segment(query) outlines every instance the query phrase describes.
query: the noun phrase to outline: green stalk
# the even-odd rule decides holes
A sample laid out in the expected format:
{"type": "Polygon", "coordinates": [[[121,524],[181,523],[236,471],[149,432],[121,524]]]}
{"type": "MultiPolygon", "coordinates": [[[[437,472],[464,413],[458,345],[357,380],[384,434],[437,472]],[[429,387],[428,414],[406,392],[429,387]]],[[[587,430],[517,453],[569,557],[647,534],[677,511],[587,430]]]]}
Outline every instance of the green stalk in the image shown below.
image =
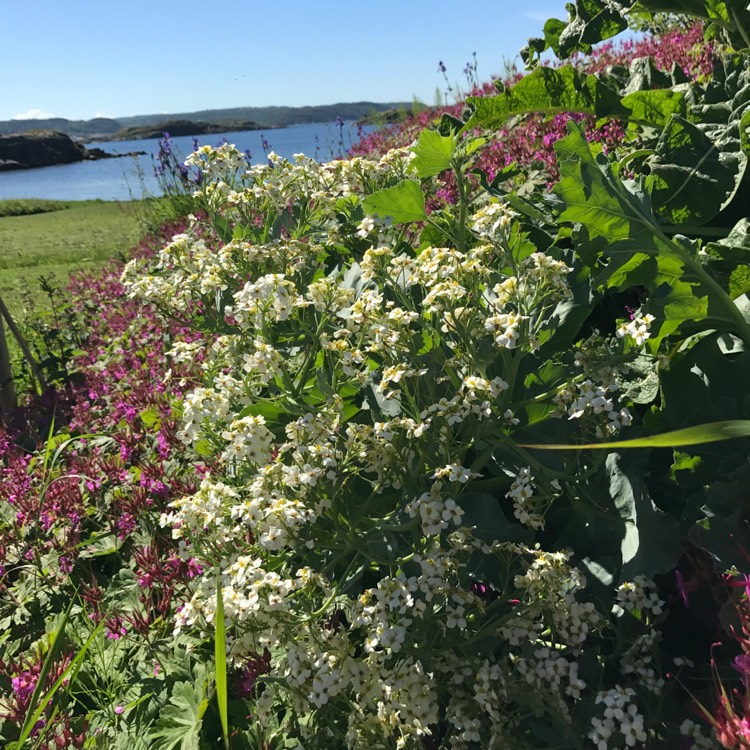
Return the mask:
{"type": "Polygon", "coordinates": [[[221,576],[217,574],[216,594],[215,634],[214,645],[217,700],[221,724],[224,747],[229,750],[228,708],[226,641],[226,634],[223,599],[221,584],[221,576]]]}

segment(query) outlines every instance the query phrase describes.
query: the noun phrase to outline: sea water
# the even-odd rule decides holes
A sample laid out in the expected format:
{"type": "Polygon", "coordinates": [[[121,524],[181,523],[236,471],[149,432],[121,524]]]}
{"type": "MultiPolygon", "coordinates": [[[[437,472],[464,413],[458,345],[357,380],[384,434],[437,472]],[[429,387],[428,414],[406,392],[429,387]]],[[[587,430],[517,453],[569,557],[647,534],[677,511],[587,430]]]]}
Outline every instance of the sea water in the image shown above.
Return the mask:
{"type": "MultiPolygon", "coordinates": [[[[29,198],[64,200],[100,199],[105,200],[133,200],[160,194],[159,185],[154,173],[155,159],[159,149],[160,138],[128,141],[100,142],[85,145],[116,154],[144,151],[144,155],[87,161],[48,167],[0,172],[0,199],[29,198]]],[[[372,132],[372,126],[359,127],[348,121],[342,129],[336,123],[295,125],[285,128],[256,131],[235,132],[198,136],[199,144],[216,146],[225,141],[233,144],[241,151],[249,151],[253,165],[265,161],[264,141],[267,148],[288,159],[296,153],[302,153],[322,162],[337,157],[357,140],[358,134],[372,132]]],[[[171,138],[171,146],[174,152],[186,157],[193,149],[194,141],[191,135],[171,138]]]]}

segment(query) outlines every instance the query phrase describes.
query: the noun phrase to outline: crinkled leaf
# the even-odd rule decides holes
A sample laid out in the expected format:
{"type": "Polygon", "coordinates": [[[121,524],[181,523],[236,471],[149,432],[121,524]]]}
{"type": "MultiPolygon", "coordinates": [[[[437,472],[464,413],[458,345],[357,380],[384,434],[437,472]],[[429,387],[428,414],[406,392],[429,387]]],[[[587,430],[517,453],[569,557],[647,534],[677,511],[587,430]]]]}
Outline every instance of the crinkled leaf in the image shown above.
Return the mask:
{"type": "Polygon", "coordinates": [[[451,167],[451,158],[455,139],[451,136],[444,136],[433,130],[426,129],[422,131],[416,145],[413,150],[416,157],[411,161],[410,166],[420,178],[424,178],[439,174],[451,167]]]}
{"type": "Polygon", "coordinates": [[[528,48],[521,53],[526,63],[533,62],[539,54],[549,48],[559,57],[563,59],[578,51],[586,53],[591,52],[593,45],[611,37],[627,28],[627,21],[614,4],[605,0],[576,0],[575,3],[567,3],[568,17],[567,23],[560,26],[561,22],[550,24],[549,31],[545,23],[545,36],[544,40],[530,39],[528,48]]]}
{"type": "MultiPolygon", "coordinates": [[[[568,16],[567,23],[555,20],[545,23],[543,39],[529,39],[528,46],[521,52],[524,62],[534,64],[545,50],[550,49],[560,58],[565,58],[576,52],[590,53],[594,44],[610,38],[629,26],[626,16],[632,4],[607,0],[576,0],[567,4],[568,16]]],[[[663,12],[688,16],[705,20],[705,34],[710,37],[719,35],[736,49],[747,47],[750,30],[750,6],[743,0],[640,0],[634,6],[639,10],[655,13],[663,12]]]]}
{"type": "Polygon", "coordinates": [[[412,180],[405,180],[395,186],[378,191],[366,197],[362,203],[364,211],[368,214],[392,219],[396,223],[406,223],[418,221],[422,221],[426,218],[425,205],[425,198],[419,183],[412,180]]]}
{"type": "Polygon", "coordinates": [[[747,159],[737,148],[736,140],[727,138],[725,133],[714,134],[715,140],[707,135],[702,128],[677,115],[673,115],[660,137],[654,154],[649,161],[650,175],[645,179],[656,210],[670,224],[704,224],[725,208],[735,195],[743,175],[747,159]]]}
{"type": "MultiPolygon", "coordinates": [[[[562,112],[575,112],[596,115],[600,117],[614,117],[629,118],[630,110],[622,105],[616,87],[598,75],[586,75],[570,65],[559,69],[543,67],[537,69],[495,97],[469,97],[466,102],[472,109],[472,115],[463,130],[471,130],[477,127],[498,128],[511,116],[536,112],[551,114],[562,112]]],[[[645,111],[640,104],[640,110],[645,111]]]]}
{"type": "Polygon", "coordinates": [[[651,57],[641,57],[633,59],[628,70],[629,79],[626,84],[623,90],[623,94],[628,94],[638,91],[650,91],[658,89],[667,89],[674,84],[671,76],[665,73],[658,68],[655,60],[651,57]]]}
{"type": "Polygon", "coordinates": [[[174,686],[169,704],[162,709],[154,730],[151,735],[152,740],[157,741],[157,746],[162,750],[200,750],[200,734],[202,723],[202,719],[208,704],[205,694],[205,680],[198,680],[194,683],[186,682],[177,682],[174,686]]]}
{"type": "Polygon", "coordinates": [[[732,228],[727,237],[716,242],[708,243],[705,248],[705,253],[710,267],[715,269],[715,275],[723,274],[726,278],[726,287],[730,296],[735,300],[750,291],[750,220],[743,218],[732,228]]]}
{"type": "Polygon", "coordinates": [[[747,155],[750,156],[750,109],[748,109],[741,118],[739,127],[740,133],[740,143],[742,151],[747,155]]]}
{"type": "Polygon", "coordinates": [[[670,239],[660,230],[648,197],[637,184],[624,184],[613,172],[613,168],[603,156],[596,158],[579,125],[568,123],[569,135],[554,144],[559,160],[561,178],[554,190],[561,200],[560,219],[581,223],[591,239],[605,238],[600,248],[601,262],[587,261],[596,265],[594,287],[623,289],[644,285],[652,293],[648,303],[662,324],[649,343],[655,349],[663,337],[677,331],[685,321],[690,321],[695,330],[711,327],[738,333],[744,340],[750,341],[750,329],[729,297],[705,270],[700,262],[695,244],[678,236],[670,239]]]}
{"type": "Polygon", "coordinates": [[[661,90],[641,90],[630,93],[622,98],[621,103],[628,113],[626,119],[642,123],[646,123],[657,126],[664,126],[672,115],[686,116],[687,104],[682,93],[668,89],[661,90]]]}
{"type": "Polygon", "coordinates": [[[747,36],[750,29],[750,7],[745,0],[639,0],[638,5],[651,12],[663,12],[688,15],[707,21],[705,32],[709,36],[719,35],[727,42],[737,49],[749,46],[747,36]]]}
{"type": "Polygon", "coordinates": [[[617,373],[617,382],[621,392],[625,398],[639,404],[651,404],[659,394],[659,377],[652,357],[638,356],[635,361],[628,363],[627,369],[617,373]]]}

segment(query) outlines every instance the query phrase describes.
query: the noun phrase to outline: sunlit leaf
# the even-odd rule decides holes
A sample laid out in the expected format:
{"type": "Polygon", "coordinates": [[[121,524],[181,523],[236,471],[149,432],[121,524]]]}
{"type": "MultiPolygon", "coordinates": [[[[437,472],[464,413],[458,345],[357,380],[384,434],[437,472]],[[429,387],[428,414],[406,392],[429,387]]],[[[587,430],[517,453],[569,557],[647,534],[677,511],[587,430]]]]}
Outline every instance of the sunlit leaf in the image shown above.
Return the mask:
{"type": "Polygon", "coordinates": [[[414,159],[410,162],[410,166],[420,178],[424,178],[439,174],[451,167],[451,158],[455,137],[443,136],[435,130],[425,129],[421,133],[417,143],[413,150],[415,155],[414,159]]]}
{"type": "Polygon", "coordinates": [[[362,203],[364,211],[368,214],[392,219],[396,223],[406,223],[425,220],[426,216],[425,209],[425,198],[419,183],[412,180],[405,180],[395,186],[376,192],[366,197],[362,203]]]}

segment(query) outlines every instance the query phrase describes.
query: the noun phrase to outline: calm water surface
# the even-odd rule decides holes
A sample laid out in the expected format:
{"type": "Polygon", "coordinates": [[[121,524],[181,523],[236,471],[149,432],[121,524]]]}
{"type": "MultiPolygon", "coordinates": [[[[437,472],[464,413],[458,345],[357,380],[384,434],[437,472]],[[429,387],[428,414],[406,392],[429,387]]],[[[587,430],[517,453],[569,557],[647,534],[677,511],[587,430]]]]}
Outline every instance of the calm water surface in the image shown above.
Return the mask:
{"type": "MultiPolygon", "coordinates": [[[[96,143],[86,145],[99,147],[108,152],[121,154],[136,151],[147,152],[143,156],[80,162],[72,164],[0,173],[0,199],[27,198],[66,200],[100,199],[105,200],[120,200],[139,199],[147,195],[155,196],[160,194],[159,187],[153,173],[154,158],[159,149],[159,139],[96,143]]],[[[296,153],[302,153],[320,160],[328,160],[341,153],[341,136],[347,149],[357,138],[357,127],[352,123],[346,123],[342,134],[337,126],[332,124],[309,124],[265,131],[231,132],[224,134],[199,136],[200,145],[218,145],[225,139],[242,151],[249,150],[254,164],[264,162],[262,138],[267,139],[271,149],[283,157],[290,158],[296,153]]],[[[186,156],[193,150],[193,137],[185,136],[172,138],[173,150],[186,156]]],[[[373,129],[369,126],[362,129],[366,133],[373,129]]]]}

